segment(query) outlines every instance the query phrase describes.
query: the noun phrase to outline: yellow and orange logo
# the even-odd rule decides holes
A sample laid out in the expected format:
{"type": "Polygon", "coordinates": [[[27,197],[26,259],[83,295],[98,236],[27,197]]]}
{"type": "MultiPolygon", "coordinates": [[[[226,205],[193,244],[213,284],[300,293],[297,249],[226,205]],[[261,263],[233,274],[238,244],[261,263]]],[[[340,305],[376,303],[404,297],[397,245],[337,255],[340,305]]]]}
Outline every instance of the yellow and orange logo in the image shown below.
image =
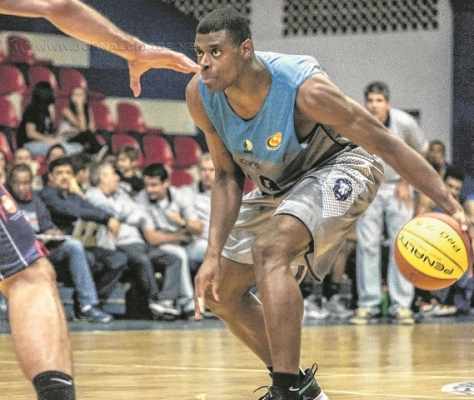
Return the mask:
{"type": "Polygon", "coordinates": [[[283,138],[283,136],[282,132],[276,132],[276,133],[269,137],[266,142],[266,145],[269,150],[277,150],[280,146],[282,142],[283,138]]]}

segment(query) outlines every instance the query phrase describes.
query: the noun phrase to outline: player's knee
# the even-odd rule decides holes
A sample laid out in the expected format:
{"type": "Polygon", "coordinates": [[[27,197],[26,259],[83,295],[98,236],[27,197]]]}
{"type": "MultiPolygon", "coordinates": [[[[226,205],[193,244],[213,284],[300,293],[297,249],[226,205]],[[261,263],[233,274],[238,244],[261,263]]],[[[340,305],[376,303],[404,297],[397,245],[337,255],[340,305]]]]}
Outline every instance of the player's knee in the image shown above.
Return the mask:
{"type": "Polygon", "coordinates": [[[255,264],[259,269],[263,267],[268,268],[272,266],[283,265],[288,264],[290,250],[284,241],[276,240],[269,235],[266,236],[261,236],[256,239],[252,248],[252,253],[255,264]]]}

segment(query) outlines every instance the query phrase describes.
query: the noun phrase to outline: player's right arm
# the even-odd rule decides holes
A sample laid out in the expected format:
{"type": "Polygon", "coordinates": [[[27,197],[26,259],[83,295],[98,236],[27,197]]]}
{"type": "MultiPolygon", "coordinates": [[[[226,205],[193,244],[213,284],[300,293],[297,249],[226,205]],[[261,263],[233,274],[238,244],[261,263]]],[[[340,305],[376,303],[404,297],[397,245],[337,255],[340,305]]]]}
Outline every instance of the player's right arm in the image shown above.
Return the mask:
{"type": "Polygon", "coordinates": [[[210,154],[215,167],[215,182],[212,189],[211,198],[211,214],[208,244],[205,260],[196,278],[196,295],[202,299],[207,286],[212,284],[214,297],[218,300],[218,271],[221,252],[238,216],[243,192],[244,176],[240,168],[234,161],[231,155],[225,146],[208,117],[201,100],[198,87],[198,79],[196,75],[190,82],[186,89],[186,99],[188,108],[195,123],[205,134],[210,154]]]}
{"type": "Polygon", "coordinates": [[[149,45],[130,35],[120,29],[114,24],[94,9],[78,0],[0,0],[0,13],[5,14],[28,17],[42,17],[47,19],[60,30],[69,35],[84,42],[98,47],[122,57],[128,61],[130,74],[130,85],[135,96],[139,95],[141,90],[140,81],[140,76],[151,68],[166,68],[186,73],[195,72],[200,69],[193,61],[183,54],[176,52],[164,47],[149,45]]]}

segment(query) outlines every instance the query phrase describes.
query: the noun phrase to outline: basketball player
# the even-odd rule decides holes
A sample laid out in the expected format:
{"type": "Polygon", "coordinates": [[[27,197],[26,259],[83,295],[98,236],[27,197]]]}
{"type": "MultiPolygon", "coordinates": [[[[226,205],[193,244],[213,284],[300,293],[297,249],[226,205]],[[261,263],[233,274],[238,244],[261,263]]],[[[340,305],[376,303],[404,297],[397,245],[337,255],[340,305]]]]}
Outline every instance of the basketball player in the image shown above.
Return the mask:
{"type": "MultiPolygon", "coordinates": [[[[327,399],[314,378],[314,370],[299,372],[301,338],[302,300],[298,284],[292,275],[290,265],[307,261],[314,278],[322,280],[350,229],[374,197],[383,175],[381,164],[374,154],[379,155],[408,181],[431,197],[459,222],[466,223],[462,208],[448,192],[437,174],[422,157],[384,127],[361,106],[346,96],[335,86],[313,58],[255,51],[247,21],[231,7],[214,10],[201,20],[197,28],[195,47],[202,73],[191,80],[186,90],[188,108],[197,126],[204,131],[216,170],[216,177],[212,192],[211,221],[207,254],[196,278],[196,293],[227,325],[269,368],[273,383],[261,400],[327,399]],[[259,187],[241,200],[244,175],[250,176],[259,187]],[[248,291],[256,282],[261,304],[248,291]]],[[[196,318],[200,317],[199,301],[196,301],[196,318]]]]}
{"type": "Polygon", "coordinates": [[[130,78],[130,86],[135,96],[139,96],[141,92],[140,76],[151,68],[164,68],[186,73],[196,72],[200,69],[195,63],[183,54],[171,50],[167,48],[147,44],[124,32],[95,10],[78,0],[0,0],[0,14],[6,14],[27,17],[44,17],[62,31],[71,36],[82,41],[113,53],[126,59],[128,63],[130,78]]]}

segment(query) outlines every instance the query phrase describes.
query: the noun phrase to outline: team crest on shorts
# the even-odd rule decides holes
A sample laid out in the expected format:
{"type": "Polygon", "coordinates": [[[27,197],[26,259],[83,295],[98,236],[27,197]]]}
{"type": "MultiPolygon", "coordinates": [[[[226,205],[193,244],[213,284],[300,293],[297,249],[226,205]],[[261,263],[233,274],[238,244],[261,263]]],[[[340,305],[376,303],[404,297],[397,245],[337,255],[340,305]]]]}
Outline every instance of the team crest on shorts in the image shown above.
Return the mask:
{"type": "Polygon", "coordinates": [[[340,201],[344,201],[348,199],[352,193],[353,189],[352,187],[352,183],[349,179],[343,178],[338,178],[335,182],[333,189],[333,190],[336,200],[340,201]]]}
{"type": "Polygon", "coordinates": [[[282,142],[283,138],[283,136],[282,132],[276,132],[276,133],[269,137],[266,142],[266,146],[268,150],[277,150],[280,146],[282,142]]]}
{"type": "Polygon", "coordinates": [[[442,392],[447,393],[464,396],[474,396],[474,381],[469,381],[471,382],[461,382],[444,385],[442,388],[442,392]]]}

